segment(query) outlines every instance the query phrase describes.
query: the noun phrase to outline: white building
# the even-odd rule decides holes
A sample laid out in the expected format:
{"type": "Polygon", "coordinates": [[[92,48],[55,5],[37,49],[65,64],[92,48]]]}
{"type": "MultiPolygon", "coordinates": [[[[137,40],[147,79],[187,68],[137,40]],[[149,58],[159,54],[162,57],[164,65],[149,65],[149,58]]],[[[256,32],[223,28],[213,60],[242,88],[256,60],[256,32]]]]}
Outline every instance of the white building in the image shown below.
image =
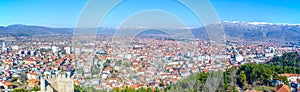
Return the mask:
{"type": "Polygon", "coordinates": [[[18,50],[19,48],[19,46],[15,45],[11,47],[13,51],[14,50],[18,50]]]}
{"type": "Polygon", "coordinates": [[[65,48],[64,46],[64,50],[65,50],[67,54],[71,54],[71,47],[70,46],[66,46],[65,48]]]}
{"type": "Polygon", "coordinates": [[[53,53],[57,53],[59,49],[57,46],[52,46],[52,48],[51,48],[53,52],[53,53]]]}
{"type": "Polygon", "coordinates": [[[2,50],[6,50],[7,42],[3,42],[2,45],[2,50]]]}
{"type": "Polygon", "coordinates": [[[43,49],[41,48],[46,49],[51,49],[51,46],[41,46],[40,49],[43,49]]]}
{"type": "Polygon", "coordinates": [[[34,55],[36,52],[32,50],[31,52],[30,50],[30,55],[33,56],[34,56],[34,55]]]}
{"type": "Polygon", "coordinates": [[[81,48],[79,47],[75,47],[75,53],[76,55],[80,55],[81,53],[81,48]]]}
{"type": "Polygon", "coordinates": [[[244,60],[244,57],[240,55],[236,55],[235,60],[238,62],[240,62],[244,60]]]}

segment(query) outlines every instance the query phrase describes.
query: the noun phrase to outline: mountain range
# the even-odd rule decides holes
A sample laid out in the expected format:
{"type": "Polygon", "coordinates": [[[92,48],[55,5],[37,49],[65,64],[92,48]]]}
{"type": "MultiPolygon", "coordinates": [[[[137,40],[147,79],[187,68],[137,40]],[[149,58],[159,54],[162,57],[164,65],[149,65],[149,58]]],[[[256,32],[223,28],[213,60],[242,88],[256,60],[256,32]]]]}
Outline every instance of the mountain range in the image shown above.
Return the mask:
{"type": "MultiPolygon", "coordinates": [[[[227,37],[238,38],[244,39],[247,40],[270,40],[291,41],[296,41],[300,40],[300,25],[294,24],[278,24],[262,22],[232,22],[222,21],[224,22],[220,22],[223,27],[224,31],[225,32],[227,37]]],[[[32,26],[17,24],[18,25],[14,25],[6,26],[7,27],[0,26],[0,34],[5,34],[15,36],[31,36],[39,35],[60,34],[72,34],[74,29],[75,28],[53,28],[41,26],[32,26]]],[[[196,38],[203,38],[207,39],[208,37],[205,27],[200,27],[196,28],[191,28],[189,29],[196,38]]],[[[111,35],[118,29],[114,28],[108,27],[99,28],[98,33],[98,34],[103,35],[111,35]]],[[[152,32],[148,30],[148,32],[143,32],[143,35],[147,34],[151,35],[160,34],[164,32],[152,32]]],[[[179,30],[177,29],[171,28],[169,29],[165,29],[168,30],[179,30]]],[[[213,27],[216,25],[207,25],[213,27]]]]}

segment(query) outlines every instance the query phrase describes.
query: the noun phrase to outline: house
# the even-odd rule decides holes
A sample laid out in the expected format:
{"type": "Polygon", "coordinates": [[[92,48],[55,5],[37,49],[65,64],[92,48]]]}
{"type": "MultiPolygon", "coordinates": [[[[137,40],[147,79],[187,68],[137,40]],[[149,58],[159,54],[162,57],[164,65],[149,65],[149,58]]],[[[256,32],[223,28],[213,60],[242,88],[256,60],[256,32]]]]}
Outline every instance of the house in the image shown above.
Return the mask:
{"type": "Polygon", "coordinates": [[[80,83],[78,80],[74,80],[74,84],[77,85],[81,84],[80,83]]]}
{"type": "Polygon", "coordinates": [[[287,85],[282,83],[283,84],[277,85],[275,87],[275,91],[278,92],[291,92],[290,89],[291,88],[287,85]]]}
{"type": "Polygon", "coordinates": [[[92,80],[92,84],[97,85],[101,82],[100,81],[99,79],[92,79],[91,82],[92,80]]]}
{"type": "Polygon", "coordinates": [[[24,60],[25,64],[37,64],[35,63],[39,60],[32,58],[27,58],[24,60]]]}
{"type": "Polygon", "coordinates": [[[7,81],[2,81],[1,79],[0,84],[0,86],[4,86],[5,89],[8,89],[13,87],[12,83],[7,81]]]}
{"type": "Polygon", "coordinates": [[[27,74],[27,78],[30,79],[39,79],[39,77],[37,73],[35,72],[30,72],[27,74]]]}
{"type": "Polygon", "coordinates": [[[295,74],[283,73],[285,74],[280,74],[280,76],[284,76],[287,77],[288,81],[291,82],[298,82],[298,79],[300,79],[300,74],[295,74]]]}
{"type": "Polygon", "coordinates": [[[28,81],[27,79],[28,85],[28,87],[34,87],[39,85],[39,80],[35,79],[29,79],[28,81]]]}

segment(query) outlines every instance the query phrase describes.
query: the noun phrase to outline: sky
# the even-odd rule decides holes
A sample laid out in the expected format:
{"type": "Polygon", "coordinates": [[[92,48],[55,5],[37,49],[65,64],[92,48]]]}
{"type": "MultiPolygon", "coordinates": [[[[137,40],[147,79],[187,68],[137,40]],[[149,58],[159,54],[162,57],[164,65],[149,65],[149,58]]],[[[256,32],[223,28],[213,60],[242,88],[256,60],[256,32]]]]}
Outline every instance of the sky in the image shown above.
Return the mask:
{"type": "MultiPolygon", "coordinates": [[[[32,25],[36,25],[52,27],[74,27],[81,13],[88,1],[86,0],[0,0],[0,26],[6,26],[16,24],[32,25]]],[[[284,23],[296,24],[300,24],[300,0],[210,0],[211,3],[219,17],[220,20],[225,21],[233,21],[256,22],[284,23]]],[[[129,17],[143,10],[151,9],[162,10],[166,11],[171,14],[175,16],[179,19],[186,25],[191,27],[201,25],[201,23],[194,14],[181,4],[173,0],[127,0],[127,1],[117,6],[112,10],[109,13],[101,25],[102,26],[112,27],[119,26],[125,20],[129,17]]]]}

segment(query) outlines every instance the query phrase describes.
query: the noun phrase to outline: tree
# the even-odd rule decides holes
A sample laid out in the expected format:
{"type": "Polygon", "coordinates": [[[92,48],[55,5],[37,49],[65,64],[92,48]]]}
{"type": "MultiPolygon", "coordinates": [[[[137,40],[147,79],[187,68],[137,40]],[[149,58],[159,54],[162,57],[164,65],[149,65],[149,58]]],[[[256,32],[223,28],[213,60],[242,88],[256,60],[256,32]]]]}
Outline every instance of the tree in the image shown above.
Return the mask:
{"type": "Polygon", "coordinates": [[[120,92],[120,88],[116,87],[112,89],[114,90],[112,91],[116,92],[120,92]]]}
{"type": "Polygon", "coordinates": [[[164,85],[164,83],[162,82],[158,85],[161,87],[165,86],[164,85]]]}
{"type": "Polygon", "coordinates": [[[233,89],[232,92],[239,92],[237,89],[236,85],[234,85],[232,89],[233,89]]]}
{"type": "Polygon", "coordinates": [[[152,89],[148,87],[146,90],[146,92],[152,92],[152,89]]]}
{"type": "Polygon", "coordinates": [[[79,86],[81,85],[74,85],[74,91],[77,92],[84,92],[84,88],[82,87],[79,86]]]}
{"type": "Polygon", "coordinates": [[[159,92],[158,86],[157,88],[156,86],[154,92],[159,92]]]}
{"type": "Polygon", "coordinates": [[[146,90],[143,86],[142,88],[140,88],[136,91],[139,92],[146,92],[146,90]]]}
{"type": "Polygon", "coordinates": [[[38,86],[34,86],[31,90],[32,91],[39,91],[40,90],[38,86]]]}
{"type": "Polygon", "coordinates": [[[23,88],[18,88],[11,91],[12,92],[27,92],[27,90],[23,88]]]}
{"type": "Polygon", "coordinates": [[[209,75],[209,73],[206,73],[202,72],[197,75],[197,80],[201,81],[199,82],[203,84],[205,83],[207,78],[209,75]]]}
{"type": "Polygon", "coordinates": [[[88,87],[84,89],[86,90],[84,91],[89,92],[96,92],[96,89],[93,87],[88,87]]]}
{"type": "Polygon", "coordinates": [[[246,75],[244,71],[241,71],[239,75],[239,79],[238,77],[240,85],[243,89],[246,85],[247,83],[247,79],[246,81],[247,78],[246,75]]]}
{"type": "Polygon", "coordinates": [[[133,88],[131,88],[127,86],[126,85],[125,89],[124,89],[120,92],[135,92],[135,89],[133,88]]]}
{"type": "Polygon", "coordinates": [[[223,77],[224,75],[223,79],[224,79],[223,83],[224,81],[224,89],[227,90],[229,89],[229,79],[227,75],[227,71],[225,71],[223,77]]]}

